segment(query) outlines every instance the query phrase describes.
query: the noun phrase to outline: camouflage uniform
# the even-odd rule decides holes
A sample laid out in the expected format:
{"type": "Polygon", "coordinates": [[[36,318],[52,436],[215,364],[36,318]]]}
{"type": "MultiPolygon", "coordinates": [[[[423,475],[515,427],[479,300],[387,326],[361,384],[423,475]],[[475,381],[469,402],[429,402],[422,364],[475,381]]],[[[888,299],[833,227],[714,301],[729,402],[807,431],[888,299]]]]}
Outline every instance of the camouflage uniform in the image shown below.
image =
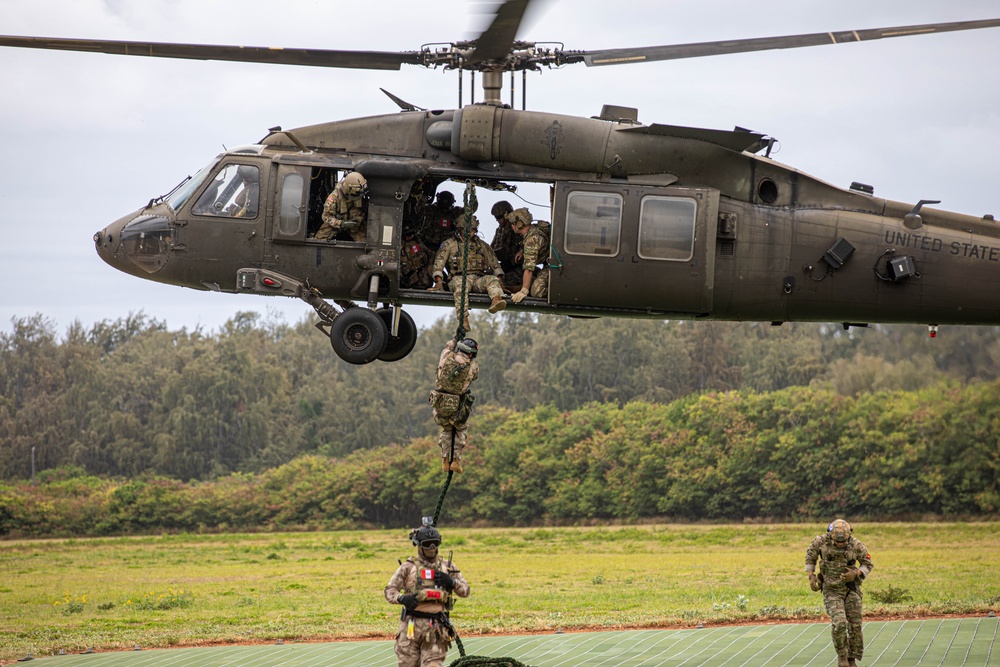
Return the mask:
{"type": "Polygon", "coordinates": [[[404,239],[400,252],[400,287],[425,289],[431,286],[433,282],[430,270],[430,264],[434,256],[419,239],[412,235],[404,239]]]}
{"type": "Polygon", "coordinates": [[[417,595],[418,599],[435,590],[442,600],[428,598],[420,602],[412,612],[404,610],[394,647],[399,667],[442,667],[451,641],[451,635],[447,627],[439,621],[451,606],[453,594],[464,598],[470,595],[470,586],[451,562],[444,561],[438,556],[431,561],[422,556],[411,557],[401,564],[390,580],[384,591],[384,597],[390,603],[399,605],[399,596],[406,594],[417,595]],[[423,570],[436,570],[446,572],[453,578],[455,584],[452,592],[437,587],[432,579],[422,578],[423,570]],[[412,622],[413,626],[411,632],[408,625],[412,622]],[[432,614],[438,618],[429,618],[432,614]]]}
{"type": "Polygon", "coordinates": [[[433,251],[437,250],[445,239],[451,238],[455,231],[455,221],[459,215],[464,214],[464,208],[456,206],[443,207],[435,204],[425,209],[419,232],[420,237],[425,240],[429,248],[433,251]]]}
{"type": "Polygon", "coordinates": [[[352,197],[343,193],[342,180],[328,196],[323,207],[322,217],[323,223],[316,233],[315,238],[319,240],[327,240],[335,237],[345,226],[346,222],[350,228],[349,233],[352,240],[358,242],[366,242],[366,219],[362,197],[352,197]]]}
{"type": "Polygon", "coordinates": [[[865,545],[852,536],[843,544],[836,543],[829,533],[815,537],[807,549],[805,560],[805,571],[811,574],[815,571],[818,558],[824,604],[831,621],[833,642],[838,658],[838,664],[852,664],[863,657],[864,644],[862,630],[862,581],[873,570],[873,563],[865,545]],[[860,578],[848,583],[842,580],[841,575],[855,568],[861,571],[860,578]]]}
{"type": "Polygon", "coordinates": [[[515,258],[522,248],[522,237],[513,231],[510,225],[509,216],[504,216],[498,223],[498,227],[490,245],[494,252],[505,274],[514,271],[518,268],[515,262],[515,258]]]}
{"type": "Polygon", "coordinates": [[[543,298],[547,297],[549,277],[548,269],[544,267],[539,269],[537,265],[544,264],[548,261],[550,245],[551,225],[546,221],[539,221],[530,227],[523,239],[523,264],[522,268],[524,272],[533,271],[533,276],[528,293],[533,297],[543,298]]]}
{"type": "MultiPolygon", "coordinates": [[[[490,246],[477,236],[473,236],[469,241],[468,264],[468,273],[464,280],[468,293],[486,293],[495,301],[499,298],[501,305],[504,293],[502,286],[497,276],[502,274],[499,264],[490,246]]],[[[449,275],[448,289],[454,294],[456,315],[461,321],[465,315],[460,306],[464,300],[466,313],[469,307],[467,295],[462,293],[463,279],[463,262],[465,241],[452,236],[442,243],[435,256],[432,272],[433,279],[443,278],[446,267],[449,275]]]]}
{"type": "Polygon", "coordinates": [[[456,341],[451,338],[442,351],[436,373],[435,389],[430,393],[429,400],[433,409],[433,419],[440,428],[439,443],[444,461],[448,463],[452,452],[452,434],[454,431],[454,460],[458,462],[467,443],[468,426],[467,422],[473,399],[469,393],[470,385],[478,378],[479,366],[477,362],[461,351],[456,351],[456,341]]]}

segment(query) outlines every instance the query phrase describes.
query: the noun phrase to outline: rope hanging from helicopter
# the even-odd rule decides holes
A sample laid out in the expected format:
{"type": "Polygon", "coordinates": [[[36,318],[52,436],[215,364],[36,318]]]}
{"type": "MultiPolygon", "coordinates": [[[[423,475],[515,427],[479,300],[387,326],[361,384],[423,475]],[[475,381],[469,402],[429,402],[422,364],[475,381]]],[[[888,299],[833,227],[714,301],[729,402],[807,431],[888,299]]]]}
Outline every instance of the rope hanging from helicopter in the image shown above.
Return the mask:
{"type": "MultiPolygon", "coordinates": [[[[474,234],[473,218],[478,206],[474,183],[468,180],[463,198],[464,203],[462,245],[462,269],[461,290],[458,301],[457,320],[455,335],[456,342],[463,340],[467,333],[464,323],[467,316],[468,278],[469,255],[471,242],[474,234]]],[[[511,657],[491,657],[467,655],[462,640],[448,618],[448,629],[458,648],[461,658],[450,663],[449,667],[531,667],[511,657]]],[[[434,511],[431,525],[437,527],[446,496],[454,474],[449,465],[449,470],[434,511]]],[[[454,461],[455,451],[455,426],[451,430],[451,449],[448,459],[450,465],[454,461]]]]}
{"type": "MultiPolygon", "coordinates": [[[[455,334],[455,342],[460,341],[465,338],[467,332],[464,326],[467,306],[467,279],[469,256],[469,248],[472,236],[471,232],[473,212],[478,206],[474,184],[470,181],[466,185],[463,201],[464,205],[463,220],[466,232],[463,236],[461,292],[459,298],[459,306],[457,316],[458,321],[455,334]]],[[[450,466],[445,483],[439,496],[433,516],[432,525],[437,526],[445,498],[454,474],[450,466]]],[[[451,449],[448,459],[450,465],[454,461],[455,427],[451,428],[451,449]]]]}

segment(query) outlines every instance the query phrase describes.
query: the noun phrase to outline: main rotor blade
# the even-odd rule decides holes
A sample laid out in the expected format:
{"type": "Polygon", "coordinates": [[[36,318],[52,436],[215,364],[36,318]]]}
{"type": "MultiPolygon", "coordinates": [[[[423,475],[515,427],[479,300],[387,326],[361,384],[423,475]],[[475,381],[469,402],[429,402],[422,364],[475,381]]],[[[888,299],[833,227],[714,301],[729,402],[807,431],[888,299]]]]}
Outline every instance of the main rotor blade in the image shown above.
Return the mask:
{"type": "Polygon", "coordinates": [[[289,49],[266,47],[253,47],[124,41],[117,41],[7,36],[0,35],[0,46],[102,53],[136,56],[204,60],[212,60],[361,69],[398,70],[402,64],[422,64],[420,52],[343,51],[316,49],[289,49]]]}
{"type": "Polygon", "coordinates": [[[503,60],[510,54],[516,34],[530,0],[508,0],[498,9],[494,19],[489,26],[476,41],[476,47],[469,59],[470,64],[476,64],[486,61],[503,60]]]}
{"type": "Polygon", "coordinates": [[[592,51],[566,51],[561,59],[565,63],[585,62],[586,66],[599,66],[679,59],[780,49],[785,49],[865,41],[896,37],[905,37],[926,34],[996,27],[1000,27],[1000,19],[980,20],[822,33],[778,37],[708,42],[674,45],[612,49],[592,51]]]}

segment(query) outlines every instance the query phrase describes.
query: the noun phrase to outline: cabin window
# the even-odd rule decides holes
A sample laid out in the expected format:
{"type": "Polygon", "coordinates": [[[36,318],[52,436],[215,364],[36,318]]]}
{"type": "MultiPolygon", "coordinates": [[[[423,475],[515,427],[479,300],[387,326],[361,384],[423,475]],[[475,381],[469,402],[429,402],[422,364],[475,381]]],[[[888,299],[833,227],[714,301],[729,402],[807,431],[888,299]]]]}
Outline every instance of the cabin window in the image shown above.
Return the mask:
{"type": "Polygon", "coordinates": [[[676,261],[690,261],[694,254],[696,206],[694,199],[676,197],[650,196],[644,198],[641,205],[639,227],[638,254],[641,259],[676,261]]]}
{"type": "Polygon", "coordinates": [[[305,181],[302,175],[298,173],[288,173],[282,178],[278,221],[279,234],[284,237],[294,237],[302,235],[303,206],[302,205],[305,181]]]}
{"type": "Polygon", "coordinates": [[[229,164],[219,173],[199,198],[192,210],[194,214],[220,217],[249,219],[257,216],[259,207],[260,175],[259,167],[252,165],[245,165],[229,164]]]}
{"type": "Polygon", "coordinates": [[[565,229],[565,248],[567,253],[583,255],[616,256],[619,252],[622,220],[622,198],[619,194],[584,192],[570,192],[567,198],[567,209],[565,229]]]}

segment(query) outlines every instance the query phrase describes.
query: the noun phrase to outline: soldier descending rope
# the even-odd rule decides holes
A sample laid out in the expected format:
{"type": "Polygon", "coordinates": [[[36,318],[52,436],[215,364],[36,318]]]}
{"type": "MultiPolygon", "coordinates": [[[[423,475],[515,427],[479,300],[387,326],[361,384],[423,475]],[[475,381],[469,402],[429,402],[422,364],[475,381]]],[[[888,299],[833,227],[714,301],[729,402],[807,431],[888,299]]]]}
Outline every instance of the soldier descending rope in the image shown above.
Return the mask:
{"type": "Polygon", "coordinates": [[[443,350],[437,367],[435,389],[430,392],[429,401],[432,407],[434,420],[440,427],[439,441],[443,462],[443,472],[462,472],[461,455],[467,443],[468,420],[474,400],[470,390],[471,383],[478,377],[479,366],[475,359],[478,349],[478,343],[470,337],[460,340],[450,339],[443,350]]]}

